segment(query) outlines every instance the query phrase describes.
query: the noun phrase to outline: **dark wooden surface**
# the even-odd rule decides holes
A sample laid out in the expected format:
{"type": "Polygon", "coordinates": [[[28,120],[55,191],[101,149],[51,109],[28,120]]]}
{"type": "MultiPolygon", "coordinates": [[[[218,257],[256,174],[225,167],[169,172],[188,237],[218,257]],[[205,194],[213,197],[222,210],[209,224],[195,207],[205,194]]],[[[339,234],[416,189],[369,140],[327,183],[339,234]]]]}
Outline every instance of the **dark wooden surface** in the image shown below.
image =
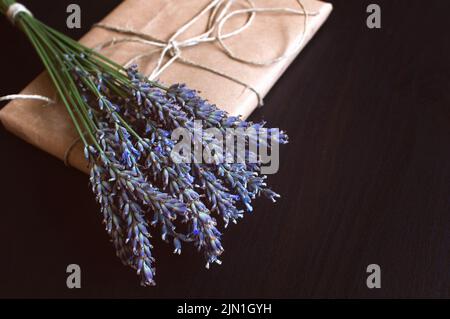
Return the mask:
{"type": "MultiPolygon", "coordinates": [[[[170,246],[156,241],[157,271],[157,288],[140,288],[135,273],[120,264],[103,229],[98,208],[88,187],[87,177],[0,129],[1,166],[0,297],[227,297],[234,298],[253,297],[276,298],[322,297],[450,297],[450,147],[450,68],[449,19],[450,5],[449,1],[397,0],[393,1],[335,0],[331,17],[306,49],[288,70],[266,99],[266,106],[253,114],[253,119],[264,119],[288,131],[292,142],[281,150],[281,170],[269,180],[284,197],[274,206],[262,200],[258,201],[255,213],[230,229],[224,237],[225,251],[222,265],[205,270],[203,258],[188,247],[180,257],[172,255],[170,246]],[[365,26],[366,6],[372,2],[380,3],[382,10],[382,30],[370,30],[365,26]],[[82,290],[66,289],[66,266],[73,262],[82,267],[82,290]],[[366,286],[366,266],[373,263],[380,264],[382,271],[382,289],[369,290],[366,286]]],[[[2,18],[0,22],[1,55],[0,94],[16,93],[42,70],[41,64],[24,37],[2,18]]],[[[78,38],[120,1],[76,1],[82,6],[83,30],[71,31],[65,29],[65,7],[72,1],[24,1],[42,20],[78,38]]]]}

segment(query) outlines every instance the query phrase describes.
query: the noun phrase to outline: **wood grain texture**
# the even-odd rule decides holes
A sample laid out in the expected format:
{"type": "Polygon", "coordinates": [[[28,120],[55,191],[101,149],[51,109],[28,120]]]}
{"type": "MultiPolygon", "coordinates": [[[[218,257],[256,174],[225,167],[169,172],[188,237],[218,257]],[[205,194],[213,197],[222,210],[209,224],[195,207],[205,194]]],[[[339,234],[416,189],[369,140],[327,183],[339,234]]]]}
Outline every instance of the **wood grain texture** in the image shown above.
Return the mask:
{"type": "MultiPolygon", "coordinates": [[[[201,255],[187,246],[181,256],[172,256],[170,247],[156,240],[157,272],[157,288],[140,288],[135,274],[122,266],[116,257],[101,224],[101,217],[83,174],[65,167],[59,161],[23,142],[4,130],[0,130],[2,181],[1,186],[0,297],[139,297],[154,298],[221,297],[238,298],[363,297],[450,297],[450,108],[450,79],[449,2],[412,0],[376,1],[382,7],[382,30],[369,30],[365,24],[367,5],[374,1],[356,0],[335,0],[333,13],[317,35],[284,75],[266,99],[266,106],[253,114],[252,119],[263,119],[288,131],[292,142],[281,149],[281,166],[278,174],[270,177],[270,182],[284,197],[274,206],[262,200],[258,201],[255,212],[225,234],[223,264],[206,271],[201,255]],[[66,288],[66,266],[73,262],[82,267],[82,289],[74,291],[66,288]],[[378,263],[382,269],[382,289],[370,290],[365,286],[367,264],[378,263]]],[[[0,23],[2,70],[0,77],[0,94],[16,93],[43,69],[23,36],[1,18],[0,23]]],[[[65,32],[65,8],[70,1],[23,1],[35,14],[50,24],[65,32]]],[[[83,30],[68,32],[77,38],[120,1],[78,1],[82,8],[83,30]]]]}

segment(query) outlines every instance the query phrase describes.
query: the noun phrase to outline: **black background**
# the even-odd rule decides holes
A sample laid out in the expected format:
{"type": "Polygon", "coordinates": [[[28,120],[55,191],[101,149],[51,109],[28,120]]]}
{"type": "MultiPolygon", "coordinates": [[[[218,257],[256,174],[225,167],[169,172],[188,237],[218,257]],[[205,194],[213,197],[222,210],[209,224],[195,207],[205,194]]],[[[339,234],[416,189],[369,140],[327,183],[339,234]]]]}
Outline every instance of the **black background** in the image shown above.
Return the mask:
{"type": "MultiPolygon", "coordinates": [[[[186,245],[182,256],[171,255],[172,248],[156,240],[154,253],[157,257],[157,287],[141,288],[133,271],[120,265],[104,231],[99,210],[89,189],[87,176],[73,169],[68,169],[58,160],[32,147],[1,128],[0,245],[0,297],[91,297],[210,298],[387,297],[450,297],[450,147],[450,80],[449,1],[397,0],[392,1],[334,0],[334,13],[266,98],[266,106],[252,114],[252,120],[266,119],[273,127],[281,127],[289,132],[291,143],[281,149],[281,167],[278,174],[270,177],[270,184],[284,196],[276,205],[269,205],[264,199],[257,202],[255,212],[225,234],[223,264],[206,271],[202,256],[186,245]],[[382,30],[371,30],[366,27],[366,6],[374,1],[382,7],[382,30]],[[69,290],[66,286],[66,266],[73,262],[82,267],[82,289],[69,290]],[[382,288],[370,290],[366,286],[366,266],[373,263],[380,264],[382,271],[382,288]]],[[[0,95],[17,93],[44,68],[23,35],[2,18],[0,22],[1,56],[0,95]]],[[[67,1],[22,1],[44,21],[77,39],[121,1],[76,1],[82,8],[82,30],[67,30],[65,26],[67,1]]]]}

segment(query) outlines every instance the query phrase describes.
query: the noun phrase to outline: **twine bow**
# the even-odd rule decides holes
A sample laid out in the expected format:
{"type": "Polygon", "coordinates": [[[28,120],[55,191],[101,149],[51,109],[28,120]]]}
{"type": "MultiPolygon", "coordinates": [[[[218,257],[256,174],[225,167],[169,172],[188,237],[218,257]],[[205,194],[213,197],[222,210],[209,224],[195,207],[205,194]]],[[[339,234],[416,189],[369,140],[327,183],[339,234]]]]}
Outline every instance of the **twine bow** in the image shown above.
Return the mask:
{"type": "Polygon", "coordinates": [[[152,56],[159,50],[160,54],[155,67],[148,77],[151,81],[157,78],[176,61],[210,72],[232,81],[254,92],[257,97],[259,105],[263,104],[262,95],[251,85],[242,81],[215,68],[192,61],[183,56],[183,49],[199,45],[203,43],[218,43],[223,52],[231,59],[246,64],[256,66],[266,66],[274,64],[297,54],[303,44],[306,34],[309,16],[317,15],[316,12],[307,12],[301,0],[296,0],[301,10],[284,7],[266,8],[257,8],[252,0],[243,0],[249,8],[230,10],[232,5],[237,0],[213,0],[190,20],[173,33],[167,41],[162,40],[152,35],[136,31],[128,28],[115,26],[103,23],[94,24],[93,26],[124,35],[130,36],[118,39],[114,38],[97,46],[94,50],[98,51],[124,42],[135,42],[157,48],[147,53],[136,55],[124,64],[128,66],[143,58],[152,56]],[[301,38],[296,46],[286,51],[278,57],[265,61],[259,61],[247,59],[238,56],[225,44],[224,40],[236,36],[251,26],[257,13],[280,13],[304,16],[301,38]],[[207,14],[209,14],[207,27],[204,33],[184,40],[179,40],[180,36],[207,14]],[[229,19],[239,15],[248,15],[246,22],[240,27],[235,30],[225,34],[223,32],[224,25],[229,19]]]}
{"type": "MultiPolygon", "coordinates": [[[[262,95],[252,86],[232,76],[212,67],[203,65],[185,58],[182,54],[183,49],[208,42],[216,42],[222,50],[229,58],[242,63],[255,66],[268,66],[288,58],[296,54],[303,44],[308,24],[308,17],[317,15],[317,12],[307,12],[301,0],[296,0],[301,10],[284,7],[266,8],[256,7],[252,0],[244,0],[249,7],[230,11],[232,5],[237,0],[211,0],[209,4],[175,32],[166,42],[149,34],[143,33],[130,29],[102,23],[94,24],[94,27],[102,28],[110,31],[130,36],[118,39],[114,38],[97,46],[93,49],[97,51],[125,42],[134,42],[156,47],[156,49],[144,54],[136,55],[125,64],[126,67],[140,59],[151,56],[159,50],[160,55],[155,68],[148,77],[151,81],[159,76],[172,64],[176,61],[210,72],[234,82],[254,92],[257,97],[259,105],[263,105],[262,95]],[[285,52],[278,57],[265,61],[258,61],[246,59],[238,56],[225,44],[224,40],[238,35],[251,25],[257,13],[283,13],[304,16],[301,38],[295,47],[285,52]],[[204,33],[182,41],[177,40],[183,33],[209,12],[207,28],[204,33]],[[223,35],[223,27],[229,19],[239,15],[249,15],[244,25],[229,33],[223,35]],[[169,59],[164,63],[168,55],[169,59]]],[[[38,100],[50,103],[56,103],[50,97],[34,94],[14,94],[0,97],[0,101],[22,99],[38,100]]],[[[32,15],[23,5],[17,3],[9,7],[8,15],[13,23],[16,16],[22,12],[32,15]]]]}

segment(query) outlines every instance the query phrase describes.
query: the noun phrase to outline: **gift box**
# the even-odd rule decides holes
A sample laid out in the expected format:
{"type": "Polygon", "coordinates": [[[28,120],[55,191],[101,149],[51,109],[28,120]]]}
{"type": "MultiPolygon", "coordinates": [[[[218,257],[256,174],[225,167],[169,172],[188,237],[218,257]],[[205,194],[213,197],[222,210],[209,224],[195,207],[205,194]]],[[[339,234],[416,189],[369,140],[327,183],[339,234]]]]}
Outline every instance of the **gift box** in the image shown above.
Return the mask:
{"type": "MultiPolygon", "coordinates": [[[[188,46],[179,46],[175,45],[203,33],[207,28],[211,15],[205,14],[200,17],[172,42],[163,63],[178,53],[184,60],[175,60],[157,76],[160,81],[167,84],[185,83],[190,87],[200,91],[202,96],[231,114],[246,117],[259,105],[258,95],[263,98],[324,22],[332,10],[331,4],[313,0],[294,0],[254,0],[256,8],[266,8],[256,12],[252,18],[251,12],[246,11],[253,2],[245,1],[232,1],[228,12],[241,12],[232,16],[221,25],[225,48],[217,41],[206,42],[188,46]],[[263,63],[283,56],[272,63],[263,63]],[[306,11],[307,16],[297,13],[306,11]]],[[[34,100],[13,100],[0,111],[0,118],[4,126],[10,131],[32,144],[67,162],[72,166],[87,172],[87,164],[83,156],[82,146],[64,105],[60,103],[48,104],[34,100]]],[[[190,21],[211,3],[211,0],[126,0],[102,20],[102,24],[135,31],[162,42],[167,41],[181,27],[190,21]]],[[[123,42],[119,39],[132,37],[96,26],[79,41],[90,48],[103,47],[101,53],[119,63],[124,64],[136,57],[143,56],[135,61],[143,73],[150,74],[158,63],[161,51],[144,41],[123,42]]],[[[20,94],[36,94],[56,99],[55,90],[47,74],[43,73],[28,85],[20,94]]]]}

